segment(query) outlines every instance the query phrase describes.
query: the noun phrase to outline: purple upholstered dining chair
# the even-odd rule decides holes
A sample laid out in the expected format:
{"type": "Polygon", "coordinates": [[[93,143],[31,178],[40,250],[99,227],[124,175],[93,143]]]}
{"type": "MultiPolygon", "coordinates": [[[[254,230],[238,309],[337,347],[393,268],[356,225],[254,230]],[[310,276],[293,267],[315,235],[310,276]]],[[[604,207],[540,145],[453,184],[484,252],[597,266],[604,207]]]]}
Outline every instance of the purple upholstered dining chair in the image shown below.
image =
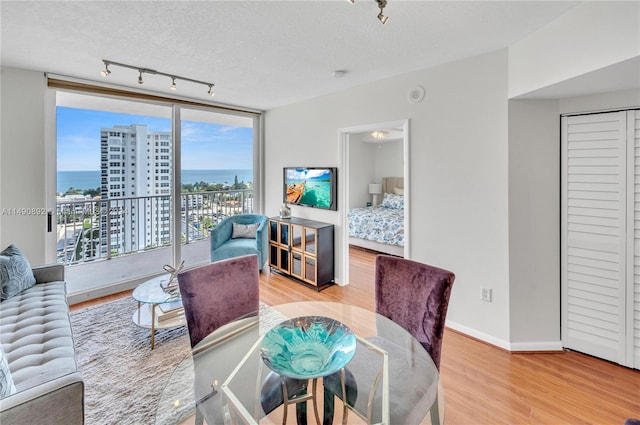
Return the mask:
{"type": "MultiPolygon", "coordinates": [[[[258,255],[252,254],[218,261],[206,265],[181,272],[178,276],[178,281],[192,348],[215,330],[235,320],[259,312],[259,272],[258,255]]],[[[264,381],[261,391],[261,399],[264,412],[267,414],[284,403],[281,377],[272,372],[264,381]]],[[[308,382],[285,378],[284,383],[290,396],[290,403],[299,395],[306,394],[308,382]]],[[[297,420],[300,425],[306,424],[306,403],[296,403],[297,420]]],[[[203,418],[199,409],[196,408],[196,425],[203,424],[203,418]]]]}
{"type": "MultiPolygon", "coordinates": [[[[438,369],[440,368],[441,353],[446,315],[451,291],[455,276],[452,272],[411,260],[387,255],[378,255],[376,259],[375,280],[375,309],[377,313],[388,318],[408,331],[427,351],[438,369]]],[[[324,424],[333,423],[334,394],[341,398],[342,390],[338,373],[324,378],[325,391],[324,396],[324,424]]],[[[352,406],[357,396],[357,382],[346,366],[345,372],[347,397],[352,406]]],[[[438,403],[437,398],[431,409],[432,423],[438,421],[438,403]]],[[[391,423],[404,423],[405,419],[392,416],[391,423]]],[[[405,384],[410,387],[411,382],[405,384]]]]}
{"type": "Polygon", "coordinates": [[[399,324],[415,337],[430,355],[438,369],[440,368],[441,352],[447,310],[451,291],[455,276],[452,272],[407,259],[385,255],[380,255],[376,257],[375,288],[375,304],[376,312],[399,324]]]}
{"type": "Polygon", "coordinates": [[[179,285],[192,347],[212,332],[222,326],[250,313],[257,312],[259,308],[259,283],[258,260],[257,255],[247,255],[213,263],[181,272],[178,276],[179,285]]]}

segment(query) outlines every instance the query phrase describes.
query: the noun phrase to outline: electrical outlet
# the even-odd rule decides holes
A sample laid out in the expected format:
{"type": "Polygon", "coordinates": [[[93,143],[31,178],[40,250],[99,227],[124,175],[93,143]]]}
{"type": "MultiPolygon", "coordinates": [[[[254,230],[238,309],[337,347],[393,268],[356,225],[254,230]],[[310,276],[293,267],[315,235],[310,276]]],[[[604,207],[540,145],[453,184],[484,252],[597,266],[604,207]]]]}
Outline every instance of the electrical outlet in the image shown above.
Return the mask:
{"type": "Polygon", "coordinates": [[[492,300],[492,289],[490,288],[481,288],[481,300],[489,302],[493,301],[492,300]]]}

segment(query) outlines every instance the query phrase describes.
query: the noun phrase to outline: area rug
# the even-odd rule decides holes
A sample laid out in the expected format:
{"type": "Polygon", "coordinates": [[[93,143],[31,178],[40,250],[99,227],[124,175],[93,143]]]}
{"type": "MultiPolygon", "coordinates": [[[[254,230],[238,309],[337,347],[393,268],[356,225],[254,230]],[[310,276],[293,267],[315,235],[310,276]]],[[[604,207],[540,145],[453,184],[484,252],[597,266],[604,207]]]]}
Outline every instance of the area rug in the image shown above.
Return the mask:
{"type": "MultiPolygon", "coordinates": [[[[156,332],[154,349],[150,350],[150,330],[136,326],[132,321],[132,315],[138,304],[131,297],[118,300],[70,313],[76,349],[78,367],[83,376],[85,387],[85,424],[90,425],[104,425],[121,424],[142,425],[153,424],[159,399],[165,384],[179,363],[190,357],[190,346],[187,328],[183,327],[171,330],[160,330],[156,332]]],[[[277,315],[273,318],[274,324],[282,319],[277,315]]],[[[261,311],[268,306],[261,304],[261,311]]]]}

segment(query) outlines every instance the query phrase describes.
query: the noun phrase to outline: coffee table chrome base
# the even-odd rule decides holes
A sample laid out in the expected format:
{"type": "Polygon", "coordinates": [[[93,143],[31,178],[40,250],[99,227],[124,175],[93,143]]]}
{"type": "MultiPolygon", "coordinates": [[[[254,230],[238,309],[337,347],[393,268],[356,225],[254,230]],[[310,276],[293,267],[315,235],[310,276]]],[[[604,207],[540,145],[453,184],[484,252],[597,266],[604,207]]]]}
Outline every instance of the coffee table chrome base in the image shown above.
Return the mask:
{"type": "Polygon", "coordinates": [[[186,320],[183,312],[174,317],[161,322],[157,321],[156,312],[157,304],[150,304],[138,302],[138,308],[134,311],[132,319],[135,325],[145,328],[151,329],[151,349],[154,349],[155,345],[155,331],[161,329],[171,329],[186,325],[186,320]]]}

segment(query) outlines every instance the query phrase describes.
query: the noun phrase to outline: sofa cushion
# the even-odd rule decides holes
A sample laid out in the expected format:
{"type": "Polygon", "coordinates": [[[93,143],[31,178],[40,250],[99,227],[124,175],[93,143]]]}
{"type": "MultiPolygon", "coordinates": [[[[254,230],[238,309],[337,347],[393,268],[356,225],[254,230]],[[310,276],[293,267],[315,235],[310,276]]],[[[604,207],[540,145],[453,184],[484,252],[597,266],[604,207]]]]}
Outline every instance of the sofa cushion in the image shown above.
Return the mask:
{"type": "Polygon", "coordinates": [[[57,281],[36,285],[1,303],[0,308],[0,342],[6,354],[16,388],[19,392],[51,380],[77,371],[74,346],[64,281],[57,281]]]}
{"type": "Polygon", "coordinates": [[[248,238],[255,239],[258,227],[259,227],[260,223],[246,224],[232,223],[233,229],[231,239],[244,238],[248,238]]]}
{"type": "Polygon", "coordinates": [[[20,250],[12,244],[0,253],[0,278],[1,288],[0,301],[4,301],[33,286],[36,282],[31,266],[28,260],[20,250]]]}
{"type": "Polygon", "coordinates": [[[6,356],[0,345],[0,398],[2,398],[12,394],[16,392],[16,388],[14,384],[6,357],[6,356]]]}

